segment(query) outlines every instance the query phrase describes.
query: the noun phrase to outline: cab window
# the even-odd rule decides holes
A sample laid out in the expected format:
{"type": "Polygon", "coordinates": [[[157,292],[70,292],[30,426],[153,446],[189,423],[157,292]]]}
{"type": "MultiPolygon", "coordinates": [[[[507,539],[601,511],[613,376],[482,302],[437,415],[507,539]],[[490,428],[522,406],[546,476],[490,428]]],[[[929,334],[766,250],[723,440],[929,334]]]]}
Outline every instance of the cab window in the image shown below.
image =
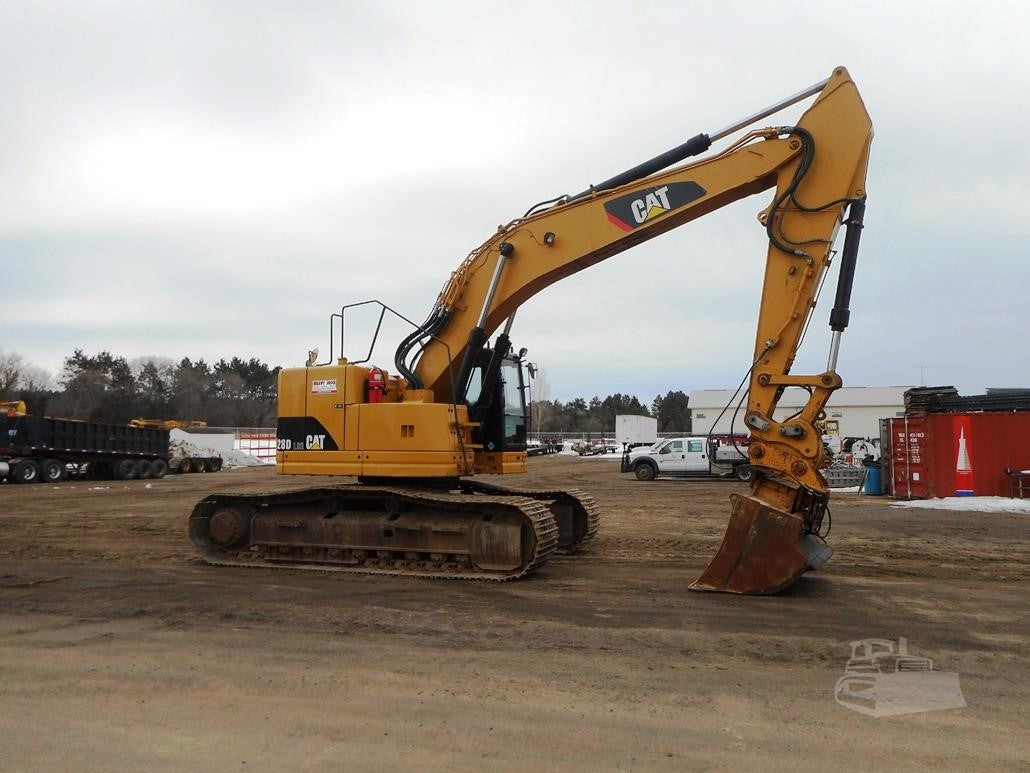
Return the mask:
{"type": "Polygon", "coordinates": [[[694,453],[697,452],[701,452],[703,449],[703,441],[699,440],[689,440],[688,443],[688,452],[694,453]]]}
{"type": "Polygon", "coordinates": [[[522,389],[520,365],[517,361],[507,360],[502,365],[501,374],[504,403],[503,413],[504,417],[504,447],[511,449],[524,447],[527,438],[526,413],[522,389]]]}

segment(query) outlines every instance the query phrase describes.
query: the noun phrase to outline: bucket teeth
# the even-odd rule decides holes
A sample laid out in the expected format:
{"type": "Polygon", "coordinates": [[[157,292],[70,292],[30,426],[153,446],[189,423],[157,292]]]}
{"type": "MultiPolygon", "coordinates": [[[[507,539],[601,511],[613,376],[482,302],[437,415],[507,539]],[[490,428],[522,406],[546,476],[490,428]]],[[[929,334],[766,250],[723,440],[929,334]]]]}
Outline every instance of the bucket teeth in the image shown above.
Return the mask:
{"type": "Polygon", "coordinates": [[[810,568],[819,568],[829,557],[833,551],[816,537],[806,533],[801,515],[774,508],[753,497],[733,494],[731,498],[732,510],[729,523],[718,552],[698,579],[690,586],[690,590],[711,591],[761,595],[775,593],[788,587],[810,568]]]}

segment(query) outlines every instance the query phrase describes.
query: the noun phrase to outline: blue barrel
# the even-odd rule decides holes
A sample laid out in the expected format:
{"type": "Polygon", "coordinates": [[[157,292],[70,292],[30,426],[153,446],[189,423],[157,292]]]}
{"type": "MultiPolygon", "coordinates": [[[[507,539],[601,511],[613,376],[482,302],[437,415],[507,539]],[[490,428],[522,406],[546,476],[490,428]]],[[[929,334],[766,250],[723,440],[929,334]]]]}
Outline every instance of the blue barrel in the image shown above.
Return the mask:
{"type": "Polygon", "coordinates": [[[882,470],[879,464],[875,464],[867,467],[866,478],[865,477],[864,492],[868,495],[880,495],[883,493],[882,484],[882,470]]]}

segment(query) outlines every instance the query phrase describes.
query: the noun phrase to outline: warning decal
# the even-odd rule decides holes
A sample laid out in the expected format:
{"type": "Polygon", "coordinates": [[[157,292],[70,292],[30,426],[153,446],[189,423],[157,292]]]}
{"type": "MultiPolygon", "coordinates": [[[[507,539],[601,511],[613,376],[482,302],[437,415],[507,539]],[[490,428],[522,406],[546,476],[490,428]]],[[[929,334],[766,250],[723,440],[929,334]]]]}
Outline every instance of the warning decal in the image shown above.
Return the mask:
{"type": "Polygon", "coordinates": [[[337,393],[337,379],[320,379],[311,381],[311,390],[312,394],[333,394],[337,393]]]}

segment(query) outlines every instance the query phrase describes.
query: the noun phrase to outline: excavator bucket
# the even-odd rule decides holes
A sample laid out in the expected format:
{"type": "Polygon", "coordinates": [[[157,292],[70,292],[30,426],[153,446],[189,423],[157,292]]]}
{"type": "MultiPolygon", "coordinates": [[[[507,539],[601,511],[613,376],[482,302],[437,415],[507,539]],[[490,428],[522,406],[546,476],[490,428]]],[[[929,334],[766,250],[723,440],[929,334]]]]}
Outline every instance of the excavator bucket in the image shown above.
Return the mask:
{"type": "Polygon", "coordinates": [[[720,548],[701,576],[690,586],[691,590],[724,592],[761,595],[775,593],[788,587],[809,569],[818,569],[832,554],[832,550],[821,540],[805,531],[803,519],[798,515],[774,508],[753,497],[733,494],[731,517],[720,548]]]}

